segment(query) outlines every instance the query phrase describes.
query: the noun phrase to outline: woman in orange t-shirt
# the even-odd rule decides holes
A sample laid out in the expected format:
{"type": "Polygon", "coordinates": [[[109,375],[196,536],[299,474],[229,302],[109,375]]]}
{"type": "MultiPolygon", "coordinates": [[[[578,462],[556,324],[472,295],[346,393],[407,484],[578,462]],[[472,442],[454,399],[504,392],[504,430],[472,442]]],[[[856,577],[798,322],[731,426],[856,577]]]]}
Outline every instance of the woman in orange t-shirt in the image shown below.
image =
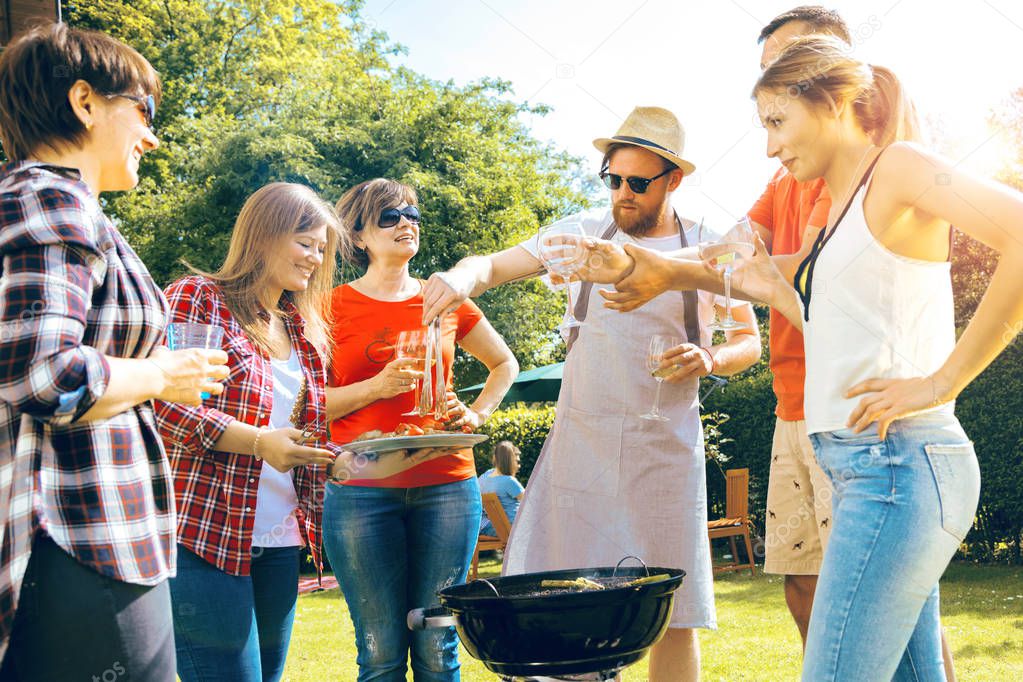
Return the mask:
{"type": "MultiPolygon", "coordinates": [[[[409,633],[404,622],[409,608],[436,605],[436,592],[447,585],[464,581],[478,534],[482,507],[471,448],[454,451],[420,451],[408,458],[408,468],[383,478],[353,470],[347,480],[327,483],[324,504],[324,546],[350,609],[358,650],[359,679],[405,679],[409,650],[416,679],[458,680],[457,638],[454,628],[409,633]]],[[[400,422],[456,430],[477,428],[498,405],[517,374],[518,366],[510,350],[476,306],[468,301],[443,319],[443,365],[446,369],[450,420],[440,425],[430,418],[403,415],[414,407],[414,383],[423,373],[412,368],[415,360],[395,358],[395,342],[400,332],[422,328],[422,282],[409,275],[408,263],[419,250],[419,215],[414,189],[389,179],[376,179],[356,185],[341,198],[336,209],[356,248],[355,261],[367,269],[363,277],[333,290],[333,351],[326,405],[333,442],[348,443],[369,430],[392,431],[400,422]],[[483,390],[470,407],[462,404],[451,391],[451,370],[456,344],[485,364],[490,372],[483,390]]]]}

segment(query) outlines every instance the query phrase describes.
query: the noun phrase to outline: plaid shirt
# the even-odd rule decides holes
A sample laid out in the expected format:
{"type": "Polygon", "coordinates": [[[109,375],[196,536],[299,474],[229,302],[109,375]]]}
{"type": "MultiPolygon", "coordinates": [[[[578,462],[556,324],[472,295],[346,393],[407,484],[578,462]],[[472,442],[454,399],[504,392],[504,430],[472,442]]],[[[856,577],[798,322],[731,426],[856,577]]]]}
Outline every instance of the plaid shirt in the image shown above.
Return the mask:
{"type": "Polygon", "coordinates": [[[104,421],[78,421],[107,389],[110,372],[105,356],[144,359],[162,339],[166,321],[166,301],[144,265],[102,211],[98,201],[76,171],[27,161],[0,167],[0,495],[0,658],[7,646],[23,578],[36,532],[43,531],[79,562],[110,578],[140,585],[154,585],[173,575],[175,560],[175,518],[169,469],[150,404],[146,402],[104,421]]]}
{"type": "MultiPolygon", "coordinates": [[[[270,359],[251,342],[222,299],[219,287],[207,278],[192,275],[174,283],[166,289],[173,322],[196,322],[221,326],[224,330],[223,347],[229,357],[230,374],[224,392],[195,407],[156,401],[156,410],[160,431],[168,448],[177,500],[179,542],[221,570],[232,575],[249,575],[258,486],[263,463],[252,455],[223,452],[213,449],[217,440],[234,420],[261,427],[269,425],[273,398],[273,377],[270,359]]],[[[304,423],[320,424],[321,447],[338,448],[326,442],[325,368],[321,356],[304,335],[304,321],[286,298],[280,299],[290,340],[299,358],[308,389],[304,423]]],[[[300,529],[318,567],[320,563],[320,528],[326,468],[304,466],[293,469],[300,514],[300,529]]]]}

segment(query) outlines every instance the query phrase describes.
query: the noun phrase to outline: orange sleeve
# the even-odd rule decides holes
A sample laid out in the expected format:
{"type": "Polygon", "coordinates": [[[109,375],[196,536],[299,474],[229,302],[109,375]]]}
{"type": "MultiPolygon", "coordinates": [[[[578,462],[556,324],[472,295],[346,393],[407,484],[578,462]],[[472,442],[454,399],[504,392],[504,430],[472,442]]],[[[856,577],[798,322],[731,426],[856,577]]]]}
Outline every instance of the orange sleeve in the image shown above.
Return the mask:
{"type": "Polygon", "coordinates": [[[458,321],[458,325],[456,335],[456,341],[460,340],[466,336],[476,325],[481,320],[485,318],[485,316],[480,308],[471,300],[467,299],[456,311],[458,321]]]}
{"type": "Polygon", "coordinates": [[[828,216],[831,206],[832,201],[826,185],[821,179],[820,189],[807,222],[807,226],[822,227],[827,226],[828,216]]]}
{"type": "Polygon", "coordinates": [[[760,197],[749,211],[748,216],[750,220],[763,226],[768,230],[774,232],[774,196],[779,174],[784,172],[784,169],[780,169],[771,180],[760,197]]]}

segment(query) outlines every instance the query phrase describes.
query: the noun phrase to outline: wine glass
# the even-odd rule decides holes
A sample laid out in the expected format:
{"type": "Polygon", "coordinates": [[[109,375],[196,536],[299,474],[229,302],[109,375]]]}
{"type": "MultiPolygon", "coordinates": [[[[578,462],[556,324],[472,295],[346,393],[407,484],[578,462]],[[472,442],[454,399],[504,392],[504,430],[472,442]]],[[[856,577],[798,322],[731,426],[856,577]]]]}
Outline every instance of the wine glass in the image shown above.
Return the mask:
{"type": "Polygon", "coordinates": [[[565,280],[565,287],[567,294],[567,317],[560,326],[561,331],[584,324],[575,318],[571,283],[568,279],[578,268],[585,256],[584,240],[586,236],[581,224],[577,222],[560,222],[541,228],[538,237],[538,256],[548,272],[559,276],[565,280]]]}
{"type": "MultiPolygon", "coordinates": [[[[419,329],[409,330],[400,332],[395,348],[397,358],[411,358],[417,361],[410,367],[419,371],[425,371],[426,347],[426,337],[427,331],[424,327],[419,329]]],[[[401,414],[405,416],[420,415],[418,407],[419,403],[419,392],[421,388],[421,381],[416,379],[414,390],[415,399],[411,410],[401,414]]]]}
{"type": "Polygon", "coordinates": [[[648,413],[641,415],[641,418],[656,421],[669,421],[669,418],[661,414],[659,410],[659,403],[661,388],[664,379],[675,371],[678,367],[670,366],[662,369],[661,365],[665,352],[681,344],[681,338],[665,335],[652,335],[646,359],[646,368],[657,381],[657,387],[652,408],[648,413]]]}
{"type": "Polygon", "coordinates": [[[699,257],[723,273],[726,304],[725,318],[708,326],[711,331],[722,331],[746,329],[750,326],[735,320],[732,315],[731,278],[735,262],[739,260],[752,258],[754,253],[753,230],[747,217],[743,217],[720,240],[701,222],[699,230],[699,257]]]}

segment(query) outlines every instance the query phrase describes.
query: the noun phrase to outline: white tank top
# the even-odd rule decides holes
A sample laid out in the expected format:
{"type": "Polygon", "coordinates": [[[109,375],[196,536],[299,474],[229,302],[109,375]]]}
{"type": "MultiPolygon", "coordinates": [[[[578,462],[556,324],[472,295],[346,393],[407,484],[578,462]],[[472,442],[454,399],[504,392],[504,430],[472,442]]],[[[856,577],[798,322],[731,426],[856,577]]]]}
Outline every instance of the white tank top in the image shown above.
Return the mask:
{"type": "MultiPolygon", "coordinates": [[[[875,239],[865,220],[863,203],[870,181],[861,186],[817,258],[810,280],[809,319],[803,321],[806,367],[804,410],[808,433],[826,432],[846,428],[848,418],[863,396],[848,399],[843,396],[851,386],[870,378],[909,378],[929,375],[941,367],[952,351],[955,343],[953,296],[949,262],[923,261],[894,254],[875,239]]],[[[954,403],[947,403],[929,411],[954,413],[954,403]]]]}

